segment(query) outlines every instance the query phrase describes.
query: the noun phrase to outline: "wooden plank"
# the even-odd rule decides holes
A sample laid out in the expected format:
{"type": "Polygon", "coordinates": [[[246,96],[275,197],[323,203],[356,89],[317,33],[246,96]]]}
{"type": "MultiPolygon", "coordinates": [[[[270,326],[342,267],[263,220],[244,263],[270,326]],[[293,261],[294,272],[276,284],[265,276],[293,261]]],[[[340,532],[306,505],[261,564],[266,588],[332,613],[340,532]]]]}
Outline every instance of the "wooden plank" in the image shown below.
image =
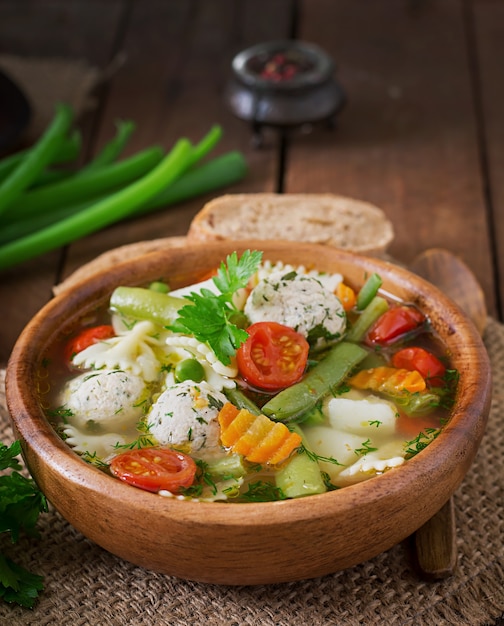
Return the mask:
{"type": "MultiPolygon", "coordinates": [[[[251,174],[243,182],[225,190],[226,192],[268,190],[274,190],[277,175],[278,145],[274,143],[259,151],[252,148],[250,128],[227,110],[223,98],[224,89],[231,74],[230,63],[235,52],[260,40],[287,37],[291,18],[291,1],[282,0],[272,3],[267,0],[236,2],[232,0],[206,0],[202,2],[188,2],[184,0],[153,0],[147,3],[135,3],[122,47],[126,57],[125,65],[112,82],[100,134],[100,142],[104,142],[116,117],[132,119],[137,123],[137,130],[130,144],[131,152],[156,142],[168,149],[181,135],[197,142],[215,122],[223,126],[224,136],[214,155],[233,149],[241,150],[247,158],[251,174]]],[[[128,223],[115,226],[72,245],[65,270],[65,275],[106,249],[138,240],[185,234],[193,216],[207,200],[222,192],[218,192],[128,223]]]]}
{"type": "MultiPolygon", "coordinates": [[[[0,4],[0,53],[21,56],[28,58],[86,58],[90,63],[105,66],[110,59],[114,37],[121,15],[122,2],[118,0],[105,3],[90,3],[86,0],[55,0],[50,3],[41,3],[36,0],[26,0],[21,3],[15,0],[3,0],[0,4]]],[[[2,313],[2,322],[0,326],[0,365],[5,364],[17,337],[27,322],[49,300],[60,261],[61,252],[55,251],[2,273],[0,281],[0,300],[3,304],[2,313]]]]}
{"type": "Polygon", "coordinates": [[[498,2],[486,1],[474,1],[473,8],[477,65],[477,80],[481,89],[482,139],[482,148],[485,152],[482,167],[488,178],[486,188],[492,221],[491,228],[495,249],[497,269],[497,285],[501,319],[503,319],[504,301],[504,250],[502,246],[504,239],[504,182],[502,175],[504,168],[504,119],[502,113],[504,109],[504,78],[502,70],[504,59],[504,5],[498,2]]]}
{"type": "Polygon", "coordinates": [[[369,201],[383,208],[394,224],[397,234],[389,253],[406,264],[427,247],[446,247],[463,258],[481,281],[491,312],[496,311],[492,284],[492,264],[479,163],[476,123],[461,1],[442,0],[425,3],[366,3],[365,11],[358,3],[347,0],[335,4],[329,0],[303,1],[301,38],[318,43],[332,55],[338,67],[337,74],[348,95],[348,103],[335,133],[320,130],[311,135],[292,138],[286,180],[286,191],[329,191],[369,201]]]}

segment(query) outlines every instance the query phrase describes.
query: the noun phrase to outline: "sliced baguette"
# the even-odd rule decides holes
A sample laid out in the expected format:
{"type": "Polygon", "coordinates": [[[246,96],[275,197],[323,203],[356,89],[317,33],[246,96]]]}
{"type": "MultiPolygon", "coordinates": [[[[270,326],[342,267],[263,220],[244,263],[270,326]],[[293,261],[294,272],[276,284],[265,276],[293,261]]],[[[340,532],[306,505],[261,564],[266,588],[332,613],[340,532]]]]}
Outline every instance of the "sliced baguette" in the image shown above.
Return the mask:
{"type": "Polygon", "coordinates": [[[189,243],[234,239],[280,239],[318,243],[371,255],[383,255],[394,236],[393,226],[381,209],[369,203],[341,196],[329,194],[299,194],[251,193],[223,195],[208,202],[192,220],[187,237],[189,243]]]}

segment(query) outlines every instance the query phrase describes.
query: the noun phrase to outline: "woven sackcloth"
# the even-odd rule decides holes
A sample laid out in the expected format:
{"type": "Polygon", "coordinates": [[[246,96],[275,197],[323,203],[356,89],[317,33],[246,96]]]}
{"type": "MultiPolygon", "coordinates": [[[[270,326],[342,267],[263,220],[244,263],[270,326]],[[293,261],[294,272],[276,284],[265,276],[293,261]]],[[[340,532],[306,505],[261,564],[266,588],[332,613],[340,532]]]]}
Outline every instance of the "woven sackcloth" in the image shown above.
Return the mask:
{"type": "MultiPolygon", "coordinates": [[[[439,582],[423,582],[412,569],[407,541],[367,562],[339,573],[308,581],[252,587],[229,587],[188,582],[145,570],[115,557],[92,543],[75,530],[52,509],[39,519],[40,539],[23,541],[13,546],[1,544],[12,558],[29,569],[45,577],[45,589],[34,609],[30,610],[0,602],[0,624],[11,625],[133,626],[198,625],[219,626],[366,625],[465,625],[472,626],[492,624],[504,611],[504,328],[490,318],[484,338],[492,363],[494,379],[494,393],[488,427],[475,462],[454,497],[457,513],[459,563],[456,575],[439,582]]],[[[0,382],[0,441],[10,443],[12,435],[5,407],[2,378],[0,382]]]]}

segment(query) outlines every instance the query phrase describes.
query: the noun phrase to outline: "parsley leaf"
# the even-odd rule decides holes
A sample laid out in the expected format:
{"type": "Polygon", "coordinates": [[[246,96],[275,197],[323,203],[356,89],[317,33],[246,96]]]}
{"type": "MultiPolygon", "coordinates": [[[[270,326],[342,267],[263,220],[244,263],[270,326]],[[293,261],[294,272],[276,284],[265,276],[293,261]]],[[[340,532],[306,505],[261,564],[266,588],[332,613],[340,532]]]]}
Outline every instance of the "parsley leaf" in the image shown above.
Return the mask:
{"type": "Polygon", "coordinates": [[[225,264],[221,263],[217,275],[213,277],[213,281],[221,294],[216,294],[208,289],[202,288],[200,293],[193,292],[186,297],[192,304],[182,307],[178,312],[178,317],[173,324],[168,327],[171,331],[192,335],[200,341],[208,344],[222,363],[227,366],[242,343],[246,341],[248,335],[246,331],[236,326],[231,320],[237,309],[233,302],[233,296],[236,291],[246,286],[251,276],[255,273],[262,259],[262,253],[258,251],[252,251],[246,250],[239,260],[236,251],[228,256],[225,264]]]}
{"type": "MultiPolygon", "coordinates": [[[[10,533],[12,544],[17,542],[22,531],[30,536],[37,536],[35,527],[40,513],[48,510],[45,497],[32,479],[25,477],[16,470],[21,469],[21,465],[15,457],[19,455],[21,450],[19,440],[8,447],[0,442],[0,470],[11,469],[11,474],[0,475],[0,533],[10,533]]],[[[43,588],[43,578],[29,572],[0,553],[0,597],[6,601],[16,603],[24,607],[30,608],[34,605],[39,593],[43,588]]]]}

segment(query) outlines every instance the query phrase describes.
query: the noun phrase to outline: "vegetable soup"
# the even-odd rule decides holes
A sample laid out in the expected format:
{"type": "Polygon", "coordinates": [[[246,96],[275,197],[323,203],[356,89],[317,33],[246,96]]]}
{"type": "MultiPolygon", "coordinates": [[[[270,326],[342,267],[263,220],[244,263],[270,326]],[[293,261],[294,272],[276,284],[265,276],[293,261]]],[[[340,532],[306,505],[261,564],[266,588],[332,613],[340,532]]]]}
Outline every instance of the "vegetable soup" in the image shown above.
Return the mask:
{"type": "Polygon", "coordinates": [[[382,281],[377,273],[363,278],[362,286],[348,285],[342,275],[266,261],[261,252],[247,250],[241,257],[231,253],[212,274],[192,285],[172,291],[162,280],[143,287],[118,286],[112,294],[107,309],[87,317],[73,334],[54,346],[40,370],[39,397],[48,418],[70,447],[86,461],[130,485],[167,497],[205,501],[253,502],[302,497],[339,489],[396,469],[427,446],[437,436],[449,417],[458,377],[450,366],[449,355],[420,309],[381,291],[382,281]]]}

